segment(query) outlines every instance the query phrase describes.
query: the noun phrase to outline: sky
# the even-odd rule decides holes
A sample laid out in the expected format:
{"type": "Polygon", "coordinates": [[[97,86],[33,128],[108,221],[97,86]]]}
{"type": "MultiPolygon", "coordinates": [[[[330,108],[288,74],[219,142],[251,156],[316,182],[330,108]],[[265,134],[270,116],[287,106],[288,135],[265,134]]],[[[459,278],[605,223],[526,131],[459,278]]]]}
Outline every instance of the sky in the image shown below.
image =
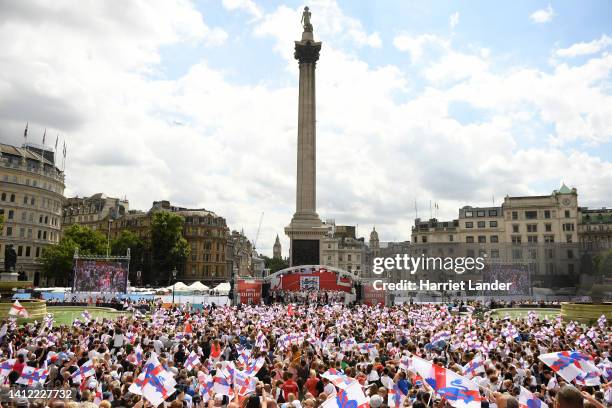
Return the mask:
{"type": "Polygon", "coordinates": [[[358,226],[358,235],[367,237],[375,225],[381,241],[409,240],[416,213],[422,218],[454,219],[463,205],[500,205],[506,195],[549,194],[563,183],[578,189],[580,206],[612,207],[612,3],[608,1],[555,1],[471,2],[386,0],[381,2],[318,0],[295,2],[243,0],[18,1],[0,0],[0,142],[22,144],[24,124],[29,123],[29,142],[41,143],[46,128],[48,146],[67,144],[65,196],[87,196],[100,192],[112,197],[128,197],[132,209],[148,210],[154,200],[166,199],[179,206],[209,209],[226,218],[229,228],[244,231],[260,252],[271,256],[275,235],[280,235],[285,257],[289,246],[283,231],[295,210],[298,66],[293,57],[293,41],[300,39],[302,8],[309,5],[315,38],[323,43],[317,70],[317,210],[322,219],[358,226]]]}

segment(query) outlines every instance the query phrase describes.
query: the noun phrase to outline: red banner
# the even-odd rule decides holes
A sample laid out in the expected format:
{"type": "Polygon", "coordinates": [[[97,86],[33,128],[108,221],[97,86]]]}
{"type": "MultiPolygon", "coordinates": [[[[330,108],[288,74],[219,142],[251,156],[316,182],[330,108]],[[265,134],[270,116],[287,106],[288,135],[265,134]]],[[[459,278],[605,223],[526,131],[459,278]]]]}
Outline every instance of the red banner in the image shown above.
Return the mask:
{"type": "Polygon", "coordinates": [[[249,280],[237,280],[237,291],[241,304],[257,304],[261,303],[262,287],[261,281],[249,280]]]}
{"type": "Polygon", "coordinates": [[[378,304],[385,305],[386,303],[386,290],[375,290],[373,284],[363,284],[362,288],[363,292],[363,304],[370,306],[373,306],[378,304]]]}
{"type": "Polygon", "coordinates": [[[276,276],[271,283],[272,290],[295,291],[309,292],[310,291],[339,291],[351,293],[353,281],[350,277],[341,275],[335,271],[330,271],[324,268],[317,269],[309,268],[300,268],[298,267],[288,273],[276,276]]]}

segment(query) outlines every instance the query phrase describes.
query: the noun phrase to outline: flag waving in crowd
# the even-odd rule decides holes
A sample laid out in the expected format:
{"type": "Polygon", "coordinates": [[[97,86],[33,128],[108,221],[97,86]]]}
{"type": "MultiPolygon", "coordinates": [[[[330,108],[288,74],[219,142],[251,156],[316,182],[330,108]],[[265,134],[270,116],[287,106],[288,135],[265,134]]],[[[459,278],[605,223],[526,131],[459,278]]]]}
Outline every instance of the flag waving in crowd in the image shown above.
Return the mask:
{"type": "Polygon", "coordinates": [[[22,306],[18,300],[14,300],[16,301],[14,302],[9,310],[8,314],[11,316],[15,316],[24,318],[28,318],[29,314],[25,307],[22,306]]]}

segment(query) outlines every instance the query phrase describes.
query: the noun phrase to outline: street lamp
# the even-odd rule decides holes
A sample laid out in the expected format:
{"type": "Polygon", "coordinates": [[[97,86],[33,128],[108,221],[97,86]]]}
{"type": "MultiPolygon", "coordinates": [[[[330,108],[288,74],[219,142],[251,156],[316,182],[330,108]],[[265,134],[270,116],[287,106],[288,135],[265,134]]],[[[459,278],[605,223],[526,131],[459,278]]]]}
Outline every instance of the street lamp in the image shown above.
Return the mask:
{"type": "Polygon", "coordinates": [[[113,221],[109,216],[108,224],[107,243],[107,251],[106,255],[108,259],[110,255],[110,239],[111,225],[113,221]]]}
{"type": "Polygon", "coordinates": [[[174,307],[175,293],[175,287],[177,274],[177,270],[175,266],[174,269],[172,271],[173,281],[172,298],[172,303],[174,307]]]}

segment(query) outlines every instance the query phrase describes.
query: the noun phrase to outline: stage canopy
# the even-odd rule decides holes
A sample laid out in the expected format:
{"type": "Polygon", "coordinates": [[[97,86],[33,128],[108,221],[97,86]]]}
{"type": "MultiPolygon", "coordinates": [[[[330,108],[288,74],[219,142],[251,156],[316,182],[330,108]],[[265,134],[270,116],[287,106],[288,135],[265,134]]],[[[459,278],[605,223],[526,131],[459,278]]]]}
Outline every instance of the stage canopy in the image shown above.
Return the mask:
{"type": "Polygon", "coordinates": [[[332,291],[351,292],[355,282],[362,280],[358,275],[338,268],[320,265],[305,265],[283,269],[265,278],[265,281],[270,282],[270,289],[273,291],[283,290],[284,291],[332,291]]]}
{"type": "Polygon", "coordinates": [[[212,290],[217,292],[222,295],[226,295],[229,294],[230,290],[230,283],[228,282],[223,282],[214,287],[212,290]]]}
{"type": "Polygon", "coordinates": [[[210,288],[199,281],[197,281],[188,286],[189,290],[196,292],[204,292],[209,290],[210,288]]]}
{"type": "Polygon", "coordinates": [[[176,292],[187,292],[191,290],[189,286],[188,286],[182,282],[177,282],[173,285],[170,285],[165,288],[166,289],[171,291],[173,290],[176,292]]]}

